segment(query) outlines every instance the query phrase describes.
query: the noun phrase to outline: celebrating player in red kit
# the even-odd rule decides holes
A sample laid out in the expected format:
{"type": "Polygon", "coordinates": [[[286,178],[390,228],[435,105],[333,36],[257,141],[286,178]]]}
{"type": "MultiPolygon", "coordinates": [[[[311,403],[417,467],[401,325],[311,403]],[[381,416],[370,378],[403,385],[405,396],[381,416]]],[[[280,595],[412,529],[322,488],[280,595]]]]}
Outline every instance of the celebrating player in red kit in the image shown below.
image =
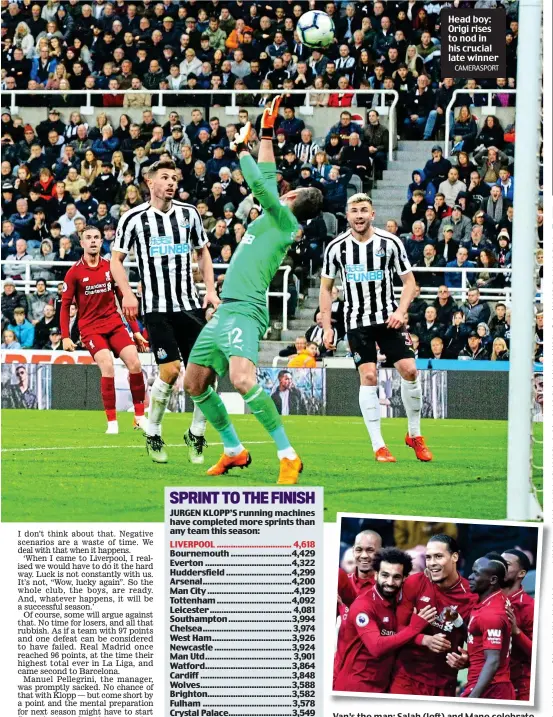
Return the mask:
{"type": "Polygon", "coordinates": [[[510,607],[507,607],[507,614],[511,622],[512,634],[512,644],[510,674],[512,684],[515,690],[517,700],[530,701],[532,643],[533,639],[534,599],[526,593],[522,586],[522,582],[531,567],[530,560],[524,552],[516,548],[512,548],[503,552],[502,557],[506,562],[508,567],[503,590],[510,603],[510,607]]]}
{"type": "Polygon", "coordinates": [[[412,558],[397,548],[387,548],[378,552],[372,561],[376,577],[375,585],[356,599],[349,610],[344,627],[343,644],[339,664],[335,666],[334,689],[338,691],[382,693],[386,691],[391,680],[395,652],[425,629],[438,613],[432,605],[424,605],[418,613],[410,615],[410,624],[399,631],[396,618],[396,601],[406,577],[412,571],[412,558]]]}
{"type": "Polygon", "coordinates": [[[431,696],[456,696],[457,669],[446,662],[446,652],[455,651],[465,643],[468,620],[475,596],[471,594],[468,581],[459,575],[457,568],[460,553],[456,540],[446,534],[438,534],[431,537],[426,547],[426,571],[408,577],[403,587],[402,599],[397,611],[398,630],[409,624],[413,612],[427,606],[436,607],[438,617],[428,625],[423,634],[419,635],[399,652],[396,660],[390,693],[431,696]]]}
{"type": "Polygon", "coordinates": [[[508,568],[505,560],[498,553],[490,553],[474,562],[469,581],[471,591],[478,596],[478,603],[472,607],[468,628],[467,651],[460,654],[451,653],[448,657],[448,663],[459,668],[466,666],[468,658],[468,673],[467,684],[461,697],[504,700],[516,700],[515,691],[510,679],[510,658],[511,626],[506,610],[509,605],[509,600],[504,594],[502,589],[508,568]]]}
{"type": "Polygon", "coordinates": [[[373,558],[382,547],[382,538],[378,533],[372,530],[364,530],[357,535],[353,547],[353,555],[355,563],[355,570],[346,576],[350,587],[348,591],[349,598],[343,599],[344,591],[339,583],[338,604],[338,612],[342,619],[338,633],[337,646],[334,665],[335,669],[334,676],[341,662],[345,622],[351,602],[351,593],[355,594],[356,597],[370,590],[375,582],[375,573],[373,569],[373,558]]]}
{"type": "Polygon", "coordinates": [[[66,274],[63,291],[60,319],[64,351],[72,351],[76,348],[69,336],[70,305],[75,302],[78,308],[78,325],[82,340],[101,370],[101,392],[108,423],[107,434],[118,434],[116,411],[116,403],[113,354],[120,357],[129,371],[129,380],[135,414],[134,427],[145,429],[144,405],[145,388],[141,365],[137,350],[144,351],[147,345],[136,321],[129,322],[136,344],[129,335],[117,306],[115,295],[121,300],[122,296],[111,275],[109,262],[99,256],[103,240],[100,232],[95,226],[85,226],[80,242],[85,254],[66,274]]]}

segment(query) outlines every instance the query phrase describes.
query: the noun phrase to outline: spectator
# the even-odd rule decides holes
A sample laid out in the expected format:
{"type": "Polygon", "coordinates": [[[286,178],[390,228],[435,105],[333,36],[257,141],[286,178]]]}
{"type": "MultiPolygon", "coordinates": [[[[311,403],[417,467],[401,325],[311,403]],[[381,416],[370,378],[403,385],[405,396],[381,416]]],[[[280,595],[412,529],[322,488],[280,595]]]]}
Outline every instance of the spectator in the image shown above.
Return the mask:
{"type": "Polygon", "coordinates": [[[494,146],[489,147],[475,151],[474,155],[474,159],[479,167],[479,172],[482,180],[490,186],[496,183],[499,178],[499,171],[502,166],[508,165],[509,161],[509,157],[494,146]]]}
{"type": "Polygon", "coordinates": [[[500,223],[505,217],[507,209],[511,205],[510,201],[504,198],[502,194],[501,189],[498,185],[493,185],[490,190],[490,195],[487,200],[484,200],[481,207],[489,218],[493,225],[497,228],[500,223]]]}
{"type": "Polygon", "coordinates": [[[106,202],[110,207],[114,202],[115,196],[119,188],[119,184],[112,172],[113,166],[110,161],[102,161],[102,173],[96,177],[91,188],[93,195],[97,200],[99,202],[106,202]]]}
{"type": "Polygon", "coordinates": [[[467,294],[467,301],[462,304],[461,308],[465,316],[465,322],[472,330],[476,330],[477,326],[480,322],[488,322],[491,314],[489,305],[480,299],[480,293],[478,288],[471,288],[467,294]]]}
{"type": "Polygon", "coordinates": [[[444,226],[451,226],[453,229],[453,240],[460,244],[467,244],[470,240],[472,223],[469,217],[463,215],[461,205],[456,203],[453,207],[451,215],[444,220],[444,226]]]}
{"type": "Polygon", "coordinates": [[[444,343],[446,355],[450,358],[456,359],[466,346],[467,340],[471,332],[469,327],[465,323],[465,318],[464,313],[460,310],[456,310],[453,314],[451,325],[446,330],[444,343]]]}
{"type": "MultiPolygon", "coordinates": [[[[475,267],[475,263],[468,260],[468,250],[464,247],[459,247],[456,254],[456,259],[446,263],[446,267],[451,268],[465,269],[475,267]]],[[[460,288],[463,286],[462,277],[462,272],[458,271],[459,272],[446,272],[445,281],[448,288],[460,288]]],[[[474,274],[467,272],[466,280],[471,285],[474,281],[474,274]]]]}
{"type": "Polygon", "coordinates": [[[446,359],[450,357],[448,357],[444,350],[444,342],[441,336],[435,336],[431,339],[430,346],[430,354],[429,358],[436,360],[446,359]]]}
{"type": "Polygon", "coordinates": [[[411,92],[406,100],[406,108],[407,116],[404,121],[404,128],[407,135],[408,139],[418,139],[422,137],[429,115],[433,108],[435,99],[434,92],[429,86],[429,81],[426,75],[421,74],[417,79],[417,88],[411,92]]]}
{"type": "Polygon", "coordinates": [[[492,338],[490,334],[490,330],[487,323],[481,321],[477,326],[477,333],[481,340],[481,346],[489,353],[491,353],[492,347],[492,338]]]}
{"type": "Polygon", "coordinates": [[[375,164],[376,174],[376,179],[381,179],[383,171],[386,169],[389,144],[389,132],[380,122],[378,110],[372,109],[368,112],[368,122],[363,131],[363,138],[365,143],[368,148],[369,153],[375,164]]]}
{"type": "Polygon", "coordinates": [[[424,170],[424,174],[427,180],[433,183],[437,190],[441,183],[447,179],[449,171],[452,166],[450,161],[443,157],[442,147],[439,145],[434,145],[432,148],[432,158],[425,165],[424,170]]]}
{"type": "Polygon", "coordinates": [[[434,337],[442,337],[443,331],[441,324],[437,320],[437,313],[434,306],[427,306],[424,316],[424,320],[416,326],[415,331],[419,339],[419,358],[430,358],[432,354],[430,345],[431,341],[434,337]]]}
{"type": "Polygon", "coordinates": [[[25,317],[25,309],[22,307],[18,307],[14,309],[14,324],[8,324],[7,328],[13,331],[17,341],[20,345],[22,349],[29,349],[33,348],[34,336],[35,330],[33,324],[25,317]]]}
{"type": "Polygon", "coordinates": [[[13,330],[7,329],[3,331],[3,340],[0,348],[10,350],[16,350],[22,348],[20,344],[17,340],[16,336],[13,330]]]}
{"type": "MultiPolygon", "coordinates": [[[[56,278],[56,274],[54,269],[50,263],[41,263],[40,266],[31,266],[31,276],[33,279],[42,278],[46,281],[54,281],[56,278]]],[[[56,260],[56,256],[54,252],[52,239],[46,238],[41,242],[38,256],[35,258],[39,258],[42,262],[52,262],[56,260]]]]}
{"type": "Polygon", "coordinates": [[[459,173],[457,167],[451,167],[448,172],[448,178],[439,184],[439,192],[444,195],[446,205],[453,208],[456,202],[459,192],[466,192],[466,185],[459,180],[459,173]]]}
{"type": "Polygon", "coordinates": [[[16,288],[15,283],[10,277],[6,277],[3,281],[3,291],[1,299],[1,308],[3,320],[4,320],[9,324],[14,324],[15,322],[14,313],[15,309],[19,308],[23,309],[24,315],[28,312],[28,304],[27,299],[24,293],[20,293],[16,288]]]}
{"type": "MultiPolygon", "coordinates": [[[[61,236],[59,244],[59,249],[57,254],[56,261],[62,261],[74,263],[81,258],[81,254],[72,248],[71,241],[67,236],[61,236]]],[[[63,280],[69,268],[67,265],[62,267],[57,267],[58,279],[63,280]]]]}
{"type": "Polygon", "coordinates": [[[454,143],[453,152],[458,152],[462,150],[469,153],[473,151],[475,144],[478,128],[476,122],[470,113],[470,109],[466,106],[461,106],[453,127],[453,139],[454,143]]]}
{"type": "Polygon", "coordinates": [[[514,198],[514,177],[512,177],[510,171],[508,167],[502,167],[499,171],[499,177],[496,183],[500,188],[502,192],[502,196],[506,199],[512,202],[514,198]]]}
{"type": "MultiPolygon", "coordinates": [[[[442,256],[438,256],[435,245],[428,243],[426,243],[423,249],[422,255],[416,264],[416,266],[428,268],[427,269],[435,267],[445,267],[446,262],[442,256]]],[[[425,286],[434,287],[438,287],[443,281],[443,272],[426,272],[422,275],[422,279],[425,286]]]]}
{"type": "Polygon", "coordinates": [[[437,320],[444,328],[448,327],[452,322],[454,312],[456,308],[456,304],[450,294],[449,288],[443,283],[438,286],[438,297],[434,300],[433,305],[437,313],[437,320]]]}
{"type": "Polygon", "coordinates": [[[123,107],[128,108],[134,108],[151,107],[151,94],[143,91],[144,89],[142,82],[139,77],[133,77],[131,80],[131,85],[129,90],[125,94],[123,100],[123,107]]]}
{"type": "Polygon", "coordinates": [[[440,231],[440,222],[437,218],[436,211],[433,205],[429,205],[426,207],[424,221],[426,228],[426,234],[433,242],[437,244],[440,238],[439,229],[440,231]]]}
{"type": "MultiPolygon", "coordinates": [[[[430,112],[425,126],[423,140],[432,140],[435,130],[445,123],[445,118],[446,110],[452,98],[455,87],[453,78],[444,78],[441,83],[439,88],[435,94],[435,101],[434,108],[430,112]]],[[[453,112],[450,115],[450,130],[453,129],[454,122],[453,117],[453,112]]]]}
{"type": "Polygon", "coordinates": [[[61,333],[60,329],[56,326],[51,328],[49,332],[49,343],[44,347],[50,350],[63,350],[62,339],[61,333]]]}
{"type": "Polygon", "coordinates": [[[478,135],[476,143],[479,148],[484,148],[495,147],[501,150],[504,146],[504,130],[496,116],[488,115],[485,120],[483,125],[478,135]]]}
{"type": "Polygon", "coordinates": [[[35,287],[35,293],[30,295],[28,318],[34,326],[42,319],[44,313],[44,305],[51,305],[53,308],[54,300],[53,295],[47,291],[45,279],[41,278],[36,280],[35,287]]]}
{"type": "Polygon", "coordinates": [[[56,315],[54,302],[42,305],[42,310],[40,319],[35,323],[35,330],[33,348],[38,349],[45,349],[49,347],[49,335],[50,329],[56,325],[56,315]]]}
{"type": "Polygon", "coordinates": [[[401,229],[402,233],[409,233],[413,226],[414,221],[424,221],[426,212],[425,193],[424,191],[419,189],[414,191],[410,200],[404,205],[401,216],[401,229]]]}
{"type": "Polygon", "coordinates": [[[469,182],[467,191],[470,201],[473,206],[480,207],[485,200],[489,197],[490,191],[490,187],[484,182],[482,180],[478,171],[473,169],[470,174],[469,182]]]}
{"type": "Polygon", "coordinates": [[[328,107],[352,107],[355,96],[355,94],[352,87],[349,82],[349,80],[345,75],[338,78],[337,87],[338,91],[329,95],[328,107]]]}
{"type": "Polygon", "coordinates": [[[416,286],[415,296],[410,305],[408,311],[408,323],[409,327],[413,328],[423,321],[426,309],[428,305],[426,301],[420,297],[421,289],[421,284],[417,279],[416,286]]]}
{"type": "Polygon", "coordinates": [[[477,167],[474,163],[470,161],[469,153],[463,150],[457,154],[457,167],[459,172],[459,176],[460,180],[464,182],[468,186],[470,183],[470,176],[473,171],[477,171],[477,167]]]}
{"type": "Polygon", "coordinates": [[[32,238],[32,230],[34,223],[34,218],[32,213],[28,211],[28,201],[24,198],[20,198],[16,200],[16,212],[9,217],[10,220],[14,226],[15,230],[21,238],[27,240],[32,238]]]}
{"type": "Polygon", "coordinates": [[[15,241],[15,253],[11,253],[9,257],[9,263],[4,264],[3,269],[4,275],[15,280],[24,280],[26,272],[24,264],[32,259],[27,250],[27,243],[25,239],[20,238],[15,241]]]}
{"type": "Polygon", "coordinates": [[[507,326],[507,322],[506,319],[507,309],[506,305],[502,302],[498,302],[495,306],[494,315],[489,322],[489,326],[492,337],[504,337],[507,326]]]}
{"type": "Polygon", "coordinates": [[[346,146],[349,141],[349,135],[353,132],[357,132],[357,125],[353,125],[351,121],[352,114],[348,111],[341,112],[339,122],[332,126],[326,136],[325,143],[328,143],[332,135],[337,135],[341,146],[346,146]]]}
{"type": "Polygon", "coordinates": [[[94,141],[92,146],[92,150],[99,159],[109,161],[114,151],[118,149],[119,145],[119,140],[113,136],[113,129],[111,125],[107,125],[102,128],[101,133],[102,137],[94,141]]]}
{"type": "Polygon", "coordinates": [[[351,173],[358,175],[364,184],[367,181],[371,172],[372,161],[367,148],[361,144],[359,134],[355,132],[349,135],[349,145],[342,148],[340,155],[340,165],[349,169],[351,173]]]}
{"type": "Polygon", "coordinates": [[[472,331],[469,335],[466,346],[459,352],[459,358],[466,360],[489,360],[489,353],[483,348],[480,336],[476,331],[472,331]]]}
{"type": "Polygon", "coordinates": [[[291,357],[287,365],[290,368],[316,368],[316,362],[318,354],[318,348],[315,342],[308,342],[305,348],[299,351],[296,355],[291,357]]]}
{"type": "Polygon", "coordinates": [[[411,264],[415,265],[422,259],[424,247],[428,242],[428,239],[425,235],[425,226],[423,221],[418,220],[412,223],[412,234],[404,239],[404,243],[407,255],[411,264]]]}
{"type": "MultiPolygon", "coordinates": [[[[313,325],[306,331],[305,336],[307,342],[313,342],[317,347],[320,358],[321,357],[333,356],[333,352],[326,349],[323,340],[323,335],[324,333],[322,321],[322,314],[319,312],[316,316],[316,323],[313,325]]],[[[336,346],[338,341],[338,336],[336,328],[333,326],[333,345],[336,346]]]]}
{"type": "Polygon", "coordinates": [[[279,357],[289,357],[294,356],[299,353],[306,350],[307,345],[307,341],[304,336],[300,336],[295,339],[294,345],[290,345],[279,351],[279,357]]]}
{"type": "Polygon", "coordinates": [[[218,269],[216,265],[223,264],[229,264],[231,260],[232,254],[232,248],[230,244],[223,244],[220,251],[220,255],[213,260],[215,280],[221,275],[226,273],[226,269],[218,269]]]}
{"type": "Polygon", "coordinates": [[[508,347],[505,341],[502,337],[498,337],[493,340],[491,355],[490,358],[491,361],[508,361],[510,360],[508,347]]]}
{"type": "Polygon", "coordinates": [[[468,251],[470,260],[476,262],[479,258],[481,251],[486,250],[492,250],[493,247],[490,241],[483,237],[483,226],[476,224],[471,227],[471,232],[469,240],[462,241],[461,243],[468,251]]]}
{"type": "Polygon", "coordinates": [[[325,210],[335,213],[344,213],[346,208],[347,194],[346,186],[350,175],[342,174],[337,167],[332,167],[329,173],[328,181],[326,179],[324,184],[325,190],[325,210]]]}

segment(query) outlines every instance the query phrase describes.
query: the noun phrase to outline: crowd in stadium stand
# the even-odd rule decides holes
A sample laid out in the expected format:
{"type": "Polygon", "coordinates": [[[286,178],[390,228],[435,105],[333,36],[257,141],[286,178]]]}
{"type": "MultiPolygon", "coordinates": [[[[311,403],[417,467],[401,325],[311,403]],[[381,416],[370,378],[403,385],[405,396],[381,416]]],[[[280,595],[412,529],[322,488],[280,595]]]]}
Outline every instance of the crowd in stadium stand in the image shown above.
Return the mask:
{"type": "MultiPolygon", "coordinates": [[[[325,210],[338,218],[338,230],[344,228],[348,184],[354,174],[366,190],[381,179],[387,164],[388,130],[379,117],[380,95],[356,94],[357,89],[396,89],[399,94],[397,131],[403,139],[436,139],[443,131],[446,108],[455,89],[462,89],[451,121],[452,161],[446,159],[438,141],[424,167],[414,169],[401,216],[389,218],[386,228],[401,236],[413,267],[511,267],[514,172],[513,161],[514,123],[506,127],[492,114],[479,127],[472,110],[489,102],[473,90],[494,89],[491,104],[499,108],[515,106],[515,95],[503,91],[516,85],[517,3],[506,0],[507,78],[457,81],[440,77],[440,6],[439,2],[214,2],[191,3],[174,1],[11,2],[1,1],[2,41],[1,189],[2,193],[2,323],[4,347],[59,348],[59,294],[67,267],[51,266],[52,261],[75,261],[81,256],[79,237],[87,223],[99,227],[104,239],[102,254],[108,258],[118,218],[150,197],[143,175],[150,163],[168,156],[176,161],[179,177],[178,199],[195,203],[204,219],[219,287],[234,250],[261,209],[250,192],[229,145],[237,131],[250,119],[259,133],[260,113],[273,96],[263,91],[280,88],[284,96],[274,142],[279,193],[300,186],[319,186],[325,197],[325,210]],[[295,29],[298,18],[313,6],[334,16],[338,41],[322,52],[303,46],[295,29]],[[290,89],[309,90],[310,106],[346,108],[324,137],[316,138],[297,108],[306,103],[306,96],[287,94],[290,89]],[[20,108],[45,106],[48,117],[34,126],[10,112],[10,90],[28,90],[15,101],[20,108]],[[183,90],[169,99],[174,110],[161,120],[150,109],[163,89],[183,90]],[[249,90],[236,98],[240,111],[235,122],[225,124],[224,108],[230,101],[221,89],[249,90]],[[32,266],[33,291],[28,295],[15,285],[24,278],[26,260],[43,260],[42,266],[32,266]],[[85,91],[97,89],[104,93],[88,97],[95,110],[93,120],[75,108],[88,104],[85,91]],[[353,122],[350,108],[367,108],[366,125],[353,122]],[[121,107],[141,111],[141,121],[134,121],[121,107]],[[190,122],[182,120],[179,107],[192,108],[190,122]],[[83,96],[63,95],[63,90],[83,90],[83,96]]],[[[408,323],[420,357],[508,359],[509,310],[498,303],[492,311],[477,289],[509,287],[509,273],[478,272],[468,278],[475,287],[464,304],[444,296],[462,286],[460,273],[422,273],[417,276],[423,286],[436,288],[436,301],[414,300],[408,323]]],[[[319,269],[329,230],[322,214],[302,227],[286,261],[299,281],[299,294],[305,293],[310,273],[319,269]]],[[[290,291],[289,312],[293,316],[299,298],[293,275],[285,288],[279,271],[271,288],[290,291]]],[[[306,362],[313,358],[313,343],[324,353],[316,321],[306,334],[306,362]]],[[[255,134],[249,148],[255,157],[260,143],[255,134]]]]}

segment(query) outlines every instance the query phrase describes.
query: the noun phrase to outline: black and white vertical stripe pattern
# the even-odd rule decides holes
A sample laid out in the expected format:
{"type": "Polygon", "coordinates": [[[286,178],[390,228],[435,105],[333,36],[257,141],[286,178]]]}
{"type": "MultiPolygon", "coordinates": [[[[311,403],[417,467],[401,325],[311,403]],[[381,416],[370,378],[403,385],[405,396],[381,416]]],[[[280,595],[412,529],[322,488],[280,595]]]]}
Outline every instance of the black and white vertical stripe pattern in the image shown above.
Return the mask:
{"type": "Polygon", "coordinates": [[[113,250],[128,254],[134,245],[142,287],[142,304],[144,313],[156,312],[165,313],[190,311],[201,307],[192,272],[192,250],[206,246],[208,239],[200,216],[195,206],[174,200],[171,209],[165,213],[153,208],[149,203],[144,203],[129,211],[119,220],[113,250]],[[164,247],[189,246],[181,253],[167,253],[163,255],[155,255],[156,240],[160,237],[164,237],[164,247]],[[150,252],[154,246],[154,255],[150,252]]]}
{"type": "Polygon", "coordinates": [[[383,230],[374,228],[373,238],[366,242],[359,242],[354,239],[349,229],[340,235],[327,246],[324,257],[322,277],[335,279],[338,273],[341,277],[344,292],[345,304],[344,314],[346,330],[367,326],[385,324],[390,315],[398,308],[393,291],[393,280],[396,273],[400,275],[407,273],[412,270],[403,245],[396,236],[383,230]]]}
{"type": "Polygon", "coordinates": [[[307,143],[299,142],[294,147],[294,151],[296,156],[301,162],[306,163],[313,163],[315,155],[319,150],[319,146],[314,142],[307,143]]]}

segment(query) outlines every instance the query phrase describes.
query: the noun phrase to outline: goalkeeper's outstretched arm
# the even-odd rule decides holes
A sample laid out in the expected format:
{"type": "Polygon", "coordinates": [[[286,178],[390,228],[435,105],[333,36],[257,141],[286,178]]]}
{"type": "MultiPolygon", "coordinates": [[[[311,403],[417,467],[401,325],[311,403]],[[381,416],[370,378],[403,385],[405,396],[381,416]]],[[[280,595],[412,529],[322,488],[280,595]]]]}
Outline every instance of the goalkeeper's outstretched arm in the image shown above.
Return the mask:
{"type": "Polygon", "coordinates": [[[268,212],[280,210],[280,203],[275,179],[276,169],[273,144],[274,125],[282,97],[278,96],[264,111],[261,124],[261,139],[257,164],[248,150],[247,143],[251,128],[250,122],[246,124],[235,139],[236,151],[240,161],[240,165],[245,179],[264,210],[268,212]]]}

